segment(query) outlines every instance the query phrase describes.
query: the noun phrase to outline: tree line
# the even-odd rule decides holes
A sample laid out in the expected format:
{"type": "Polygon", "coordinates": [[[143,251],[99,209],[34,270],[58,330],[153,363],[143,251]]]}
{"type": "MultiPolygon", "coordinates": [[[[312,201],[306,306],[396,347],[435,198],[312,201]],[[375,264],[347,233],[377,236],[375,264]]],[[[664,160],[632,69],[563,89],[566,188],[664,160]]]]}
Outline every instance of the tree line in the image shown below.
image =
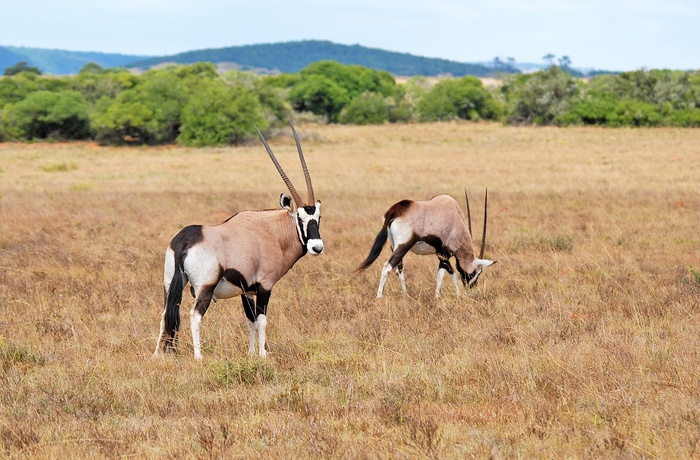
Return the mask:
{"type": "Polygon", "coordinates": [[[573,77],[564,67],[555,65],[533,74],[502,74],[499,85],[488,89],[477,77],[441,78],[436,83],[424,77],[415,77],[399,85],[390,73],[355,65],[345,65],[332,61],[320,61],[308,65],[299,72],[264,75],[240,71],[218,73],[212,63],[177,65],[135,74],[125,69],[104,69],[96,64],[86,64],[76,76],[47,77],[26,66],[19,66],[0,79],[0,141],[27,141],[41,139],[93,139],[104,144],[150,145],[172,143],[197,146],[247,143],[255,139],[254,123],[264,132],[282,126],[289,118],[305,117],[324,122],[363,125],[368,124],[470,120],[492,120],[514,125],[536,125],[667,126],[700,127],[700,71],[644,70],[596,76],[588,80],[573,77]]]}

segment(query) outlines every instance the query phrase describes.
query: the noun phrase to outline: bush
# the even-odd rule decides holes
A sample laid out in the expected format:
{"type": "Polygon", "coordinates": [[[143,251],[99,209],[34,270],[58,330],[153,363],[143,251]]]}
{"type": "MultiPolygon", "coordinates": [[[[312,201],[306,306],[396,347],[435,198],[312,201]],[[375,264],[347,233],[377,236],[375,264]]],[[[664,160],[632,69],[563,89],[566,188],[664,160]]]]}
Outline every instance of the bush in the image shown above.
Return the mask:
{"type": "Polygon", "coordinates": [[[662,119],[654,104],[642,102],[635,100],[626,99],[620,101],[615,105],[613,111],[606,116],[609,126],[655,126],[659,125],[662,119]]]}
{"type": "Polygon", "coordinates": [[[320,61],[309,65],[300,72],[300,80],[294,84],[289,94],[289,100],[296,111],[310,111],[314,114],[323,116],[326,122],[336,122],[342,110],[355,98],[365,93],[377,93],[384,97],[394,96],[397,92],[395,79],[387,72],[373,70],[357,65],[344,65],[334,61],[320,61]]]}
{"type": "Polygon", "coordinates": [[[464,78],[443,80],[439,82],[422,96],[417,104],[418,116],[421,121],[444,121],[456,119],[474,120],[485,119],[497,119],[500,113],[500,109],[492,94],[484,87],[479,79],[475,77],[462,77],[464,78]]]}
{"type": "Polygon", "coordinates": [[[389,109],[384,97],[378,93],[366,92],[354,98],[341,112],[339,116],[339,122],[346,124],[364,125],[371,124],[381,124],[387,121],[389,117],[389,109]]]}
{"type": "Polygon", "coordinates": [[[227,87],[221,82],[200,86],[192,95],[182,112],[182,121],[178,142],[185,145],[200,146],[205,146],[227,144],[240,144],[255,137],[254,124],[264,131],[268,128],[268,124],[263,107],[256,93],[242,85],[227,87]]]}
{"type": "Polygon", "coordinates": [[[673,126],[686,127],[700,127],[700,107],[695,109],[681,109],[670,112],[665,118],[666,124],[673,126]]]}
{"type": "Polygon", "coordinates": [[[92,124],[96,139],[102,143],[113,144],[158,144],[174,142],[178,138],[180,123],[180,114],[188,95],[195,83],[185,84],[185,79],[191,75],[186,72],[178,72],[178,68],[150,71],[143,74],[133,87],[120,92],[114,100],[104,96],[97,101],[95,115],[92,124]]]}
{"type": "Polygon", "coordinates": [[[512,77],[500,88],[508,103],[507,116],[507,121],[512,124],[530,124],[545,125],[554,124],[561,119],[569,109],[571,103],[580,91],[572,75],[553,65],[549,69],[531,74],[512,77]]]}
{"type": "Polygon", "coordinates": [[[42,139],[84,139],[90,137],[89,121],[86,101],[79,93],[72,91],[65,91],[58,93],[47,91],[38,91],[30,94],[24,99],[5,108],[3,112],[3,120],[0,129],[7,139],[25,140],[42,139]]]}
{"type": "Polygon", "coordinates": [[[596,99],[588,99],[577,103],[567,112],[558,118],[558,124],[574,124],[597,125],[605,125],[609,122],[608,117],[615,109],[615,101],[596,99]]]}

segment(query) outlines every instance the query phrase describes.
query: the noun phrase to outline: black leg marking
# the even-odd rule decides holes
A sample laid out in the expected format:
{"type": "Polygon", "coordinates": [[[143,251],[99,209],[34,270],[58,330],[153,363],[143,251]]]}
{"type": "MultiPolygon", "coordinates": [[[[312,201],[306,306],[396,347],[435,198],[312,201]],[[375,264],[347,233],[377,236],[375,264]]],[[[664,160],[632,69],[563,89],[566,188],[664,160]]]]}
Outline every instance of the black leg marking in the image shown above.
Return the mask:
{"type": "Polygon", "coordinates": [[[445,269],[450,275],[454,275],[454,270],[451,264],[448,256],[444,254],[439,253],[437,254],[439,261],[439,266],[438,270],[443,269],[445,269]]]}
{"type": "Polygon", "coordinates": [[[242,295],[241,297],[244,311],[248,320],[254,323],[259,315],[266,315],[268,303],[271,295],[271,291],[257,293],[255,298],[250,295],[242,295]]]}
{"type": "Polygon", "coordinates": [[[214,290],[216,285],[211,286],[206,286],[201,289],[199,295],[196,300],[195,309],[199,314],[203,317],[208,309],[212,299],[214,290]]]}
{"type": "Polygon", "coordinates": [[[416,243],[416,239],[412,239],[412,240],[406,243],[400,245],[396,247],[391,256],[388,262],[392,268],[397,267],[401,263],[403,258],[407,253],[414,245],[416,243]]]}
{"type": "Polygon", "coordinates": [[[250,322],[254,322],[256,317],[255,312],[256,307],[255,304],[255,299],[253,296],[249,296],[244,294],[245,295],[241,295],[242,302],[244,311],[247,318],[250,322]]]}
{"type": "Polygon", "coordinates": [[[267,315],[267,309],[269,301],[271,294],[271,290],[266,292],[261,292],[257,294],[256,299],[256,318],[260,315],[267,315]]]}

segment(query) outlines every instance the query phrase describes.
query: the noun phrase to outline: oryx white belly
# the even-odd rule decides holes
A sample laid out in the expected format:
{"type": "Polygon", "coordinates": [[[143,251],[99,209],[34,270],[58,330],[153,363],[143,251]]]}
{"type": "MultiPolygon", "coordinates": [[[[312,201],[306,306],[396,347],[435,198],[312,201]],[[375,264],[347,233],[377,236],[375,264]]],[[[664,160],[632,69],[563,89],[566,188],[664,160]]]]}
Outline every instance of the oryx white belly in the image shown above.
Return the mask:
{"type": "Polygon", "coordinates": [[[218,283],[214,291],[214,299],[225,299],[230,298],[236,296],[242,295],[243,291],[240,286],[235,285],[222,278],[218,283]]]}
{"type": "Polygon", "coordinates": [[[429,244],[422,241],[418,241],[411,249],[411,251],[419,255],[424,255],[435,254],[435,248],[429,244]]]}

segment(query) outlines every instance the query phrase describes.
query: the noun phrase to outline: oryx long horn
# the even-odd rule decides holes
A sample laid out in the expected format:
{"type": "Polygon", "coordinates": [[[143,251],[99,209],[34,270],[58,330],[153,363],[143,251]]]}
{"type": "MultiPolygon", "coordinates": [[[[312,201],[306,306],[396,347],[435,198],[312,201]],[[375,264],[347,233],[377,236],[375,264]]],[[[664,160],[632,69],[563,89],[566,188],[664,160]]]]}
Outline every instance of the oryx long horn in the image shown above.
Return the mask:
{"type": "Polygon", "coordinates": [[[473,236],[472,231],[471,220],[470,211],[470,207],[467,192],[465,188],[465,196],[466,204],[467,218],[468,228],[470,236],[473,236]]]}
{"type": "Polygon", "coordinates": [[[267,142],[264,136],[255,124],[254,126],[266,149],[270,157],[273,162],[286,185],[294,200],[297,207],[300,207],[304,205],[303,201],[288,177],[277,160],[267,142]]]}
{"type": "Polygon", "coordinates": [[[484,216],[484,223],[482,235],[482,239],[480,252],[479,259],[483,259],[485,246],[487,222],[488,190],[486,189],[485,193],[484,216]]]}
{"type": "Polygon", "coordinates": [[[292,130],[296,144],[299,155],[300,160],[303,170],[307,186],[308,198],[308,204],[313,206],[315,203],[314,193],[310,176],[301,147],[299,139],[296,131],[291,121],[290,120],[289,124],[292,130]]]}

